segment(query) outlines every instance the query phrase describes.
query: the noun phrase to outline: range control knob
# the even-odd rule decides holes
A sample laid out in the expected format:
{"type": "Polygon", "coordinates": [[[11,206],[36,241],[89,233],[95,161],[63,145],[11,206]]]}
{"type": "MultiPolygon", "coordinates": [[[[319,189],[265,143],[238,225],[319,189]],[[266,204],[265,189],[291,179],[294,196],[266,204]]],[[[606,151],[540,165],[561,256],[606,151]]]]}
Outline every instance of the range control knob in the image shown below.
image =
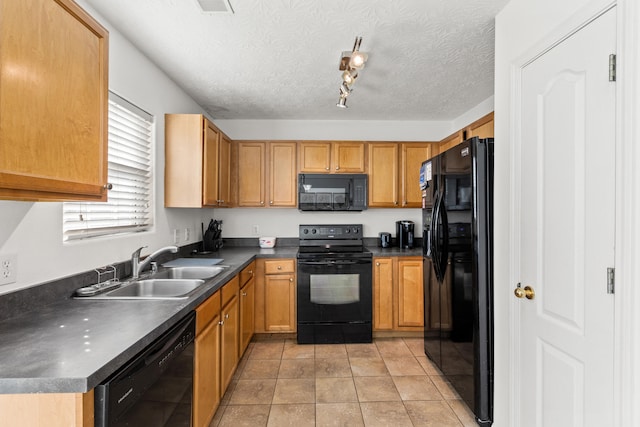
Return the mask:
{"type": "Polygon", "coordinates": [[[318,231],[314,228],[313,230],[312,228],[312,234],[316,234],[317,232],[318,231]]]}
{"type": "Polygon", "coordinates": [[[345,233],[348,234],[350,233],[350,229],[348,228],[346,228],[345,233]]]}
{"type": "Polygon", "coordinates": [[[306,228],[304,229],[303,230],[303,234],[308,234],[309,232],[310,231],[306,228]]]}

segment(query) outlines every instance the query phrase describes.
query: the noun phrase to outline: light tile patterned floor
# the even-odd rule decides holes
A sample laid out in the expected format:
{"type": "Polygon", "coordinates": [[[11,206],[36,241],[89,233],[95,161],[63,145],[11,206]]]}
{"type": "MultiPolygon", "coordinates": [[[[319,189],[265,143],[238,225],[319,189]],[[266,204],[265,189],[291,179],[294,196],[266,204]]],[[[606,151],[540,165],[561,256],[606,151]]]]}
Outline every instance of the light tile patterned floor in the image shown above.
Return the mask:
{"type": "Polygon", "coordinates": [[[270,427],[291,426],[388,426],[399,427],[410,426],[459,427],[476,426],[471,412],[439,371],[425,356],[420,338],[378,338],[371,344],[298,345],[295,340],[287,339],[252,342],[244,355],[210,427],[266,426],[270,427]]]}

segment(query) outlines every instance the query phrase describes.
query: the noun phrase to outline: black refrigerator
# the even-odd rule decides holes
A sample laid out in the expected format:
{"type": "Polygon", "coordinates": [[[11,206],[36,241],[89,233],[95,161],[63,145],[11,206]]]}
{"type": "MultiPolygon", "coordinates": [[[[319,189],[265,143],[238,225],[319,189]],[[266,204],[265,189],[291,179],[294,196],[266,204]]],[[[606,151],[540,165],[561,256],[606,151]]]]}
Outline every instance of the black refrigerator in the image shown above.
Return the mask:
{"type": "Polygon", "coordinates": [[[420,182],[423,198],[422,203],[425,323],[424,342],[425,353],[437,366],[473,412],[479,425],[491,426],[493,416],[493,268],[493,139],[480,139],[474,137],[422,163],[420,173],[420,182]]]}

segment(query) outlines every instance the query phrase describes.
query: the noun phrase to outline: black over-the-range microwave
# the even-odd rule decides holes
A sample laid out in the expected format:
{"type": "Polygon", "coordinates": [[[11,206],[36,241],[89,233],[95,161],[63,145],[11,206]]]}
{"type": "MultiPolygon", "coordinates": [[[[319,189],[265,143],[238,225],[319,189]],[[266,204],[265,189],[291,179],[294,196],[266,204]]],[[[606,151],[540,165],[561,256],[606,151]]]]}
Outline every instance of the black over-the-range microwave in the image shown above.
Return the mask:
{"type": "Polygon", "coordinates": [[[367,191],[368,176],[365,174],[298,174],[298,208],[302,211],[361,211],[367,209],[367,191]]]}

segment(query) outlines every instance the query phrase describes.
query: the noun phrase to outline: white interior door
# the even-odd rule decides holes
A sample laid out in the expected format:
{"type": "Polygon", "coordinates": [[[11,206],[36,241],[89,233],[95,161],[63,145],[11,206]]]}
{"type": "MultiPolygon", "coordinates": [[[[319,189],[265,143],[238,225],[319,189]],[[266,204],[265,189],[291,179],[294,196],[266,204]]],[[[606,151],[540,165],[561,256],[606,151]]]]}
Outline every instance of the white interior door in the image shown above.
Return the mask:
{"type": "Polygon", "coordinates": [[[614,266],[615,172],[615,84],[609,81],[609,55],[615,53],[616,15],[614,7],[550,49],[522,69],[521,86],[520,191],[519,258],[521,287],[530,286],[536,295],[530,300],[522,292],[519,299],[514,301],[518,321],[515,326],[519,333],[519,365],[517,386],[520,426],[613,426],[613,359],[614,297],[607,292],[607,268],[614,266]]]}

